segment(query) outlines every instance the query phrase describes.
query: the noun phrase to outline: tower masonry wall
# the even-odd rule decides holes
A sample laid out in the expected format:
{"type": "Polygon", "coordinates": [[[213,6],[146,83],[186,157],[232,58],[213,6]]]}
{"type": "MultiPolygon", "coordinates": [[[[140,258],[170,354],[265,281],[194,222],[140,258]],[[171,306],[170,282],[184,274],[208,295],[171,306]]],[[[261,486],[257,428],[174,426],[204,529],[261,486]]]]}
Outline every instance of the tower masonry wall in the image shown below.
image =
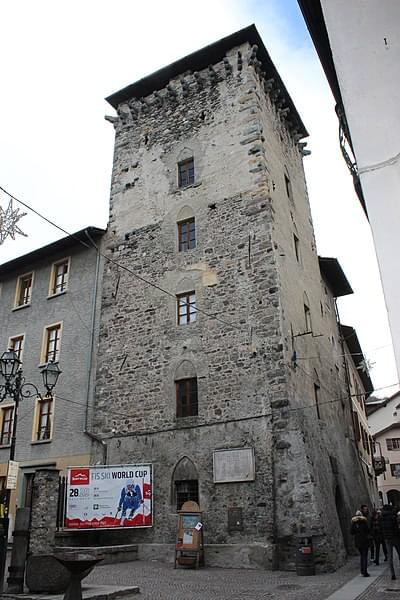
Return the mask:
{"type": "Polygon", "coordinates": [[[285,100],[275,83],[265,79],[255,49],[245,44],[228,52],[224,60],[198,73],[186,72],[146,98],[133,98],[119,106],[110,205],[110,223],[103,244],[110,261],[105,265],[93,431],[108,438],[108,463],[153,462],[155,527],[128,534],[143,544],[174,543],[176,522],[176,481],[198,480],[200,505],[204,515],[206,544],[220,546],[217,564],[243,564],[267,568],[293,566],[298,535],[315,535],[317,557],[325,569],[337,565],[344,556],[337,513],[333,514],[329,525],[323,504],[335,485],[327,448],[322,443],[313,449],[314,439],[320,440],[318,420],[299,418],[293,408],[312,403],[310,380],[293,375],[291,361],[294,332],[304,332],[303,287],[311,298],[321,294],[321,281],[305,184],[299,138],[284,109],[285,100]],[[213,483],[213,454],[215,450],[251,447],[255,454],[255,478],[247,482],[213,483]],[[183,377],[198,377],[198,415],[177,418],[175,381],[183,377]],[[195,292],[197,310],[195,322],[177,325],[177,294],[195,292]],[[181,253],[178,247],[178,222],[194,217],[197,247],[181,253]],[[194,183],[183,188],[178,187],[177,164],[190,157],[194,158],[194,183]],[[306,247],[304,267],[299,264],[293,249],[293,222],[306,247]],[[235,532],[227,523],[231,509],[242,509],[243,523],[235,532]],[[316,452],[320,453],[325,477],[317,475],[316,452]],[[295,197],[290,199],[285,173],[295,197]]]}

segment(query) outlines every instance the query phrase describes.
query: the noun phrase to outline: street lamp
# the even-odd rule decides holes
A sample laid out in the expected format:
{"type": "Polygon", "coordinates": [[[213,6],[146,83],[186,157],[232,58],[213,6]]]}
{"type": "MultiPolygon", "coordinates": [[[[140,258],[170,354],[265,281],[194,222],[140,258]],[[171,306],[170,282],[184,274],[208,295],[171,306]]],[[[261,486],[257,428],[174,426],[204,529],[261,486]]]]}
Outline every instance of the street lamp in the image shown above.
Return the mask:
{"type": "MultiPolygon", "coordinates": [[[[14,411],[12,425],[12,431],[9,458],[9,463],[15,459],[18,410],[20,400],[24,398],[38,397],[44,399],[35,384],[26,381],[23,375],[22,364],[14,350],[8,350],[1,355],[0,360],[0,404],[8,397],[14,400],[14,411]]],[[[0,514],[0,587],[3,583],[7,548],[11,490],[6,488],[4,500],[4,514],[0,514]]],[[[46,390],[45,397],[51,397],[53,390],[57,383],[61,371],[57,363],[50,361],[45,366],[40,368],[44,386],[46,390]]]]}

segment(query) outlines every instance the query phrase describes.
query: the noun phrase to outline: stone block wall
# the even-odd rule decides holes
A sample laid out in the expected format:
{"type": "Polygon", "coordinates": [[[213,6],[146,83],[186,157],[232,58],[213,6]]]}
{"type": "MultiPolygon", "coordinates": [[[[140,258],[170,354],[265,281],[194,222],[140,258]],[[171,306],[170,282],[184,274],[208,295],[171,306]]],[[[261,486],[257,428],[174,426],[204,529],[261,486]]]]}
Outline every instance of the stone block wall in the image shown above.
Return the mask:
{"type": "MultiPolygon", "coordinates": [[[[110,204],[110,225],[103,245],[111,261],[105,266],[98,359],[97,388],[93,425],[96,433],[109,436],[109,463],[153,462],[155,527],[134,532],[135,541],[171,544],[175,540],[176,514],[173,479],[176,466],[187,457],[198,474],[201,508],[204,512],[206,544],[225,544],[231,557],[232,547],[265,546],[264,566],[271,569],[278,557],[281,567],[293,565],[298,534],[315,534],[317,552],[324,567],[337,565],[343,556],[343,543],[335,531],[339,516],[326,512],[335,489],[326,436],[321,435],[321,424],[299,408],[313,404],[310,378],[292,371],[293,334],[304,331],[303,291],[313,298],[321,295],[322,286],[304,178],[299,137],[286,119],[285,94],[266,78],[256,57],[257,50],[247,43],[231,49],[221,61],[197,73],[186,72],[143,99],[133,98],[119,105],[110,204]],[[212,458],[214,449],[250,447],[255,449],[256,476],[253,482],[214,484],[212,458]],[[185,368],[197,374],[199,404],[198,417],[176,418],[175,374],[185,368]],[[176,294],[194,290],[199,311],[195,322],[177,326],[176,294]],[[186,252],[178,252],[177,223],[189,215],[196,219],[196,248],[186,252]],[[177,163],[190,156],[194,157],[195,183],[183,189],[177,186],[177,163]],[[243,509],[244,531],[228,532],[226,511],[235,506],[243,509]],[[294,230],[305,247],[301,264],[292,248],[294,230]],[[289,198],[285,174],[290,180],[293,197],[289,198]]],[[[340,443],[347,444],[339,418],[332,427],[340,443]]],[[[319,375],[328,389],[333,382],[328,365],[319,375]]],[[[337,328],[335,319],[325,323],[324,335],[337,328]]],[[[330,365],[331,355],[321,355],[321,363],[330,365]]],[[[314,347],[305,341],[304,353],[314,347]]],[[[344,448],[343,463],[350,455],[344,448]]]]}

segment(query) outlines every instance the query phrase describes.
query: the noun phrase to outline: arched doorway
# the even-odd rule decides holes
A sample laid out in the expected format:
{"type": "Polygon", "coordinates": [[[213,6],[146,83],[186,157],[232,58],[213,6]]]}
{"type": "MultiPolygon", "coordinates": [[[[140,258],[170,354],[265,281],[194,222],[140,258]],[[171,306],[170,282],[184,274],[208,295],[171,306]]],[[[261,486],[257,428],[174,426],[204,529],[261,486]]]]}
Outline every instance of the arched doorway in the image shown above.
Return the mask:
{"type": "Polygon", "coordinates": [[[349,525],[344,503],[342,495],[338,484],[335,490],[335,504],[338,517],[344,545],[346,552],[349,553],[349,546],[350,548],[349,539],[349,525]]]}
{"type": "Polygon", "coordinates": [[[399,510],[400,510],[400,491],[392,489],[387,492],[387,495],[388,503],[394,506],[399,510]]]}

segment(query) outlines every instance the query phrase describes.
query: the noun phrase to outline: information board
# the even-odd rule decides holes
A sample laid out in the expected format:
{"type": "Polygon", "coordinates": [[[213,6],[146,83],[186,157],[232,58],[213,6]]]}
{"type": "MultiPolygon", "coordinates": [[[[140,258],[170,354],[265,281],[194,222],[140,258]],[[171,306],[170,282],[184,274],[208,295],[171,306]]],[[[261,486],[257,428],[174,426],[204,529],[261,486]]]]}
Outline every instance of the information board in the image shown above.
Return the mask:
{"type": "Polygon", "coordinates": [[[145,527],[153,526],[152,509],[152,464],[140,464],[138,465],[126,465],[73,467],[68,469],[65,528],[70,529],[145,527]]]}

